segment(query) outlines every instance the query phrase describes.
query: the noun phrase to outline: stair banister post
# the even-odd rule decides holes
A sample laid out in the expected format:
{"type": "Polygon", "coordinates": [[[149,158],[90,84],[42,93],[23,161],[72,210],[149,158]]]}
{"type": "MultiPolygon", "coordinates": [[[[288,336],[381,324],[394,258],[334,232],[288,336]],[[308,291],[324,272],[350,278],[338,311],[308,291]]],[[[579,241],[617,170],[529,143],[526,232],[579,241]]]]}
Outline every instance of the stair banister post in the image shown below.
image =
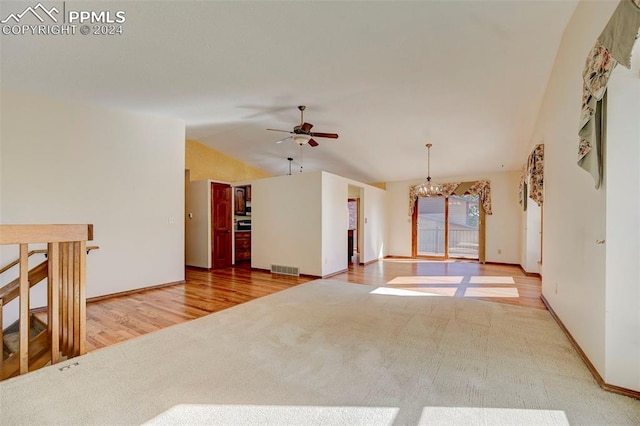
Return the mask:
{"type": "Polygon", "coordinates": [[[59,287],[60,283],[59,252],[59,243],[48,243],[48,296],[49,300],[48,309],[48,327],[51,346],[51,363],[54,364],[58,363],[60,359],[59,306],[59,287]]]}
{"type": "Polygon", "coordinates": [[[28,372],[29,356],[29,332],[30,328],[29,307],[29,291],[30,289],[28,279],[28,244],[20,244],[20,285],[19,290],[20,294],[19,299],[19,317],[20,321],[19,334],[19,364],[20,374],[24,374],[28,372]]]}
{"type": "MultiPolygon", "coordinates": [[[[86,326],[86,273],[87,243],[84,240],[80,242],[80,251],[79,249],[80,263],[79,290],[80,296],[79,305],[79,322],[78,326],[80,335],[79,344],[79,355],[82,355],[86,353],[86,335],[87,333],[86,326]]],[[[90,232],[92,238],[93,226],[90,227],[91,231],[90,232]]]]}

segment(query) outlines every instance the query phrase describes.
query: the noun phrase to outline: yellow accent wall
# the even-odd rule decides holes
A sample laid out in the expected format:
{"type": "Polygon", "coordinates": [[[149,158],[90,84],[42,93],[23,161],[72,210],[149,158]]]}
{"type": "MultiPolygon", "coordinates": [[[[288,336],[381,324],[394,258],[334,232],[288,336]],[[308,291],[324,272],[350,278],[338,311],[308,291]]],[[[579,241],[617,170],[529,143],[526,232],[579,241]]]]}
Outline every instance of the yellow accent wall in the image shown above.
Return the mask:
{"type": "Polygon", "coordinates": [[[386,182],[379,182],[375,183],[369,183],[369,185],[385,190],[386,190],[386,182]]]}
{"type": "Polygon", "coordinates": [[[190,171],[190,181],[209,179],[226,182],[232,182],[264,178],[272,176],[263,171],[248,165],[236,159],[226,155],[199,142],[194,140],[186,140],[185,168],[190,171]]]}

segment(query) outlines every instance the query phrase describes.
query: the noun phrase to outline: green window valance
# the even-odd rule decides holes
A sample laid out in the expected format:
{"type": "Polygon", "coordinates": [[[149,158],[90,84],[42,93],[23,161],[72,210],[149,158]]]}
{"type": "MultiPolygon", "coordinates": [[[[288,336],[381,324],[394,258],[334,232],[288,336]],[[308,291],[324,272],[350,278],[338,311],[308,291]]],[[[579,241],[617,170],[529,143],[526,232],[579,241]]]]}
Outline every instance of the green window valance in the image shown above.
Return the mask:
{"type": "Polygon", "coordinates": [[[578,165],[592,175],[596,189],[600,187],[603,173],[602,151],[604,146],[606,114],[606,92],[608,81],[618,63],[629,69],[631,68],[631,54],[640,30],[640,0],[621,0],[613,14],[588,55],[583,72],[583,87],[581,117],[579,128],[578,165]]]}

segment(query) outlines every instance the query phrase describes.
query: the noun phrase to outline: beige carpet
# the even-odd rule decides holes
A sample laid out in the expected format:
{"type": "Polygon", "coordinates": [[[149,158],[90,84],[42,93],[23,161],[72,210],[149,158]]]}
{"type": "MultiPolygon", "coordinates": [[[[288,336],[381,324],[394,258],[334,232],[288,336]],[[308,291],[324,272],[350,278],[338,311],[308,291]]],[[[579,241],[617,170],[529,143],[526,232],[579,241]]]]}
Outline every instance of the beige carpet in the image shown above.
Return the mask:
{"type": "Polygon", "coordinates": [[[56,365],[0,384],[0,424],[235,424],[352,425],[479,424],[640,424],[640,401],[602,391],[548,313],[543,311],[448,297],[375,294],[372,287],[321,279],[180,325],[163,330],[65,362],[61,366],[77,365],[61,370],[56,365]]]}

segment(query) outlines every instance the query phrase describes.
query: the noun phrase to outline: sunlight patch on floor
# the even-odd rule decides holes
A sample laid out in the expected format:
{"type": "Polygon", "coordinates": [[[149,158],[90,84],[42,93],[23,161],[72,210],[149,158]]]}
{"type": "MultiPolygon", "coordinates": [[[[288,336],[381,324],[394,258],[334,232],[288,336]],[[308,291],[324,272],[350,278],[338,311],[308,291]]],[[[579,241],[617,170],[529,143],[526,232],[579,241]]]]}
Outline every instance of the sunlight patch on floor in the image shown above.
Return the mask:
{"type": "Polygon", "coordinates": [[[405,276],[403,277],[397,277],[387,282],[387,284],[391,285],[426,284],[459,284],[463,282],[464,276],[405,276]]]}
{"type": "Polygon", "coordinates": [[[379,287],[369,293],[372,294],[381,295],[404,296],[453,296],[457,290],[455,287],[451,288],[422,288],[424,287],[409,290],[407,289],[397,288],[379,287]]]}
{"type": "Polygon", "coordinates": [[[516,287],[468,287],[464,293],[464,297],[484,297],[519,298],[519,293],[516,287]]]}
{"type": "MultiPolygon", "coordinates": [[[[143,424],[145,425],[192,424],[266,424],[343,425],[347,424],[376,425],[392,425],[400,412],[398,407],[325,406],[248,405],[184,404],[177,404],[143,424]]],[[[455,424],[474,425],[545,425],[566,426],[570,424],[565,412],[560,410],[478,407],[448,407],[424,407],[417,424],[422,425],[440,424],[445,425],[455,424]]]]}
{"type": "Polygon", "coordinates": [[[565,412],[561,410],[525,409],[478,407],[425,407],[417,424],[420,425],[429,425],[438,424],[447,425],[451,424],[468,425],[546,425],[567,426],[570,424],[565,412]]]}
{"type": "Polygon", "coordinates": [[[238,405],[190,404],[178,404],[148,421],[144,425],[188,425],[193,424],[258,425],[350,425],[359,424],[392,425],[399,411],[397,407],[316,406],[238,405]]]}
{"type": "Polygon", "coordinates": [[[475,284],[515,284],[514,278],[510,276],[471,276],[468,283],[475,284]]]}

